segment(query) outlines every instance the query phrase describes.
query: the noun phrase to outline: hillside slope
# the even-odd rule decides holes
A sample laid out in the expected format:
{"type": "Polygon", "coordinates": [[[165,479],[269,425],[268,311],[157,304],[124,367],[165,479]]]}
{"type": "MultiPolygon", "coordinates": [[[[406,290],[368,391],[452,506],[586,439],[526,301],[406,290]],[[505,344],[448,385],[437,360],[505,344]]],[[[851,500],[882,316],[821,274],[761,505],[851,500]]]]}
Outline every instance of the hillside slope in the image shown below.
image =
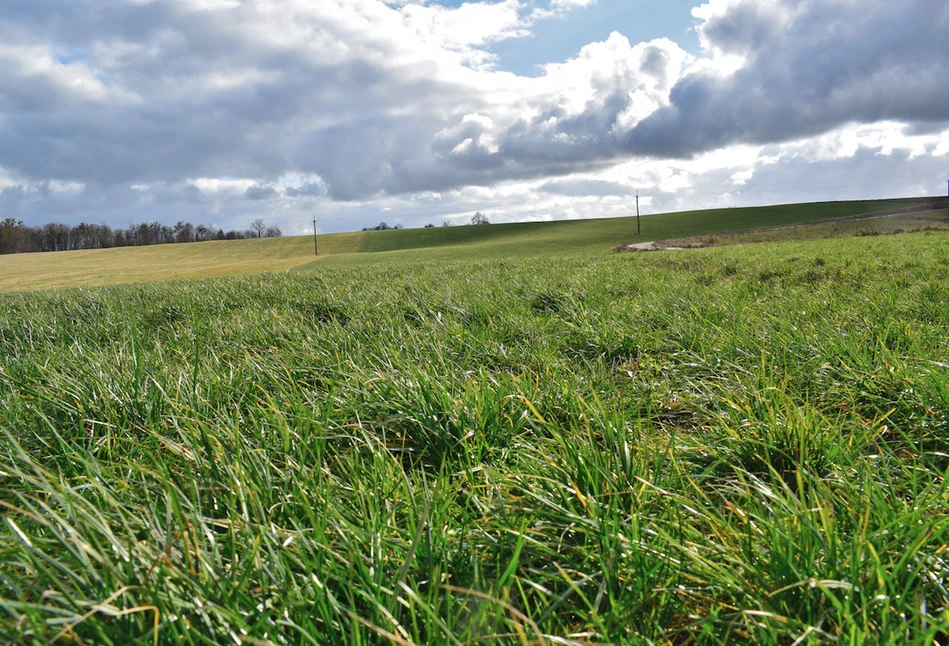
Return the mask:
{"type": "Polygon", "coordinates": [[[333,266],[462,259],[474,260],[506,257],[605,254],[622,241],[647,241],[796,224],[903,208],[917,208],[924,200],[905,199],[858,202],[835,202],[686,212],[642,217],[642,233],[638,236],[636,218],[622,218],[375,231],[320,235],[320,259],[314,260],[311,237],[307,236],[67,252],[0,256],[0,291],[29,291],[62,287],[173,280],[279,271],[306,266],[307,271],[333,266]]]}
{"type": "MultiPolygon", "coordinates": [[[[90,286],[134,282],[147,282],[281,271],[313,260],[313,238],[303,236],[254,240],[237,240],[65,252],[24,254],[0,256],[0,291],[26,291],[74,286],[90,286]]],[[[358,234],[342,234],[328,238],[323,242],[327,253],[345,253],[357,250],[358,234]]]]}
{"type": "Polygon", "coordinates": [[[770,227],[779,227],[851,217],[881,212],[932,208],[931,198],[819,203],[695,211],[649,216],[641,218],[641,234],[637,235],[636,217],[455,227],[415,230],[365,231],[359,243],[359,253],[325,258],[299,268],[308,271],[330,266],[347,267],[368,264],[409,263],[454,260],[479,260],[533,256],[578,256],[609,253],[618,244],[625,241],[639,242],[733,232],[770,227]]]}
{"type": "MultiPolygon", "coordinates": [[[[359,252],[378,252],[430,247],[557,239],[568,245],[593,243],[616,244],[618,236],[636,236],[636,218],[619,218],[502,224],[472,227],[444,227],[363,232],[359,252]]],[[[641,221],[643,240],[730,231],[752,228],[781,226],[912,207],[923,199],[907,199],[816,203],[690,211],[644,217],[641,221]]]]}

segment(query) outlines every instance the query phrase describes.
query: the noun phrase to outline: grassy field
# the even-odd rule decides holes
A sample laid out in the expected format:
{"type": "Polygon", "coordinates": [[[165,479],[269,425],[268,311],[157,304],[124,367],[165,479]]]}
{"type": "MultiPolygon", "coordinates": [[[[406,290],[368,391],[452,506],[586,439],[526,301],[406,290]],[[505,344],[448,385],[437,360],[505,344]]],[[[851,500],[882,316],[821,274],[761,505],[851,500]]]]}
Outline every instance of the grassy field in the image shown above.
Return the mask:
{"type": "Polygon", "coordinates": [[[949,221],[945,210],[931,211],[820,223],[804,224],[778,228],[730,232],[686,238],[674,239],[663,241],[666,246],[687,248],[768,242],[799,241],[854,236],[895,235],[923,231],[949,231],[949,221]]]}
{"type": "MultiPolygon", "coordinates": [[[[313,260],[313,240],[306,237],[280,238],[209,242],[49,253],[37,253],[0,256],[0,291],[26,291],[78,286],[92,286],[136,282],[148,282],[281,271],[313,260]]],[[[327,251],[341,253],[356,250],[359,234],[341,234],[327,241],[327,251]]]]}
{"type": "Polygon", "coordinates": [[[471,227],[458,227],[378,232],[366,232],[359,248],[359,252],[381,252],[420,248],[463,246],[506,252],[519,247],[527,249],[538,247],[546,251],[560,246],[565,251],[576,250],[587,254],[592,248],[609,249],[624,238],[648,240],[742,230],[757,227],[776,227],[827,219],[847,217],[913,205],[915,199],[835,202],[695,211],[648,216],[641,220],[642,232],[637,238],[636,218],[615,218],[592,220],[522,223],[471,227]]]}
{"type": "Polygon", "coordinates": [[[343,254],[282,274],[0,295],[0,640],[13,643],[160,644],[944,644],[949,626],[949,497],[945,477],[949,462],[949,233],[928,232],[638,254],[597,254],[507,255],[486,240],[469,255],[393,249],[360,266],[343,254]]]}
{"type": "MultiPolygon", "coordinates": [[[[443,228],[357,232],[320,236],[320,260],[338,268],[408,261],[477,260],[538,256],[585,256],[609,253],[614,246],[625,240],[643,241],[741,230],[763,226],[780,226],[848,216],[913,205],[915,200],[885,200],[864,202],[841,202],[690,212],[642,218],[643,234],[637,237],[635,219],[630,218],[443,228]]],[[[311,237],[304,236],[273,239],[212,242],[43,254],[0,255],[0,292],[34,290],[237,275],[286,270],[314,261],[311,237]]]]}
{"type": "Polygon", "coordinates": [[[642,234],[637,235],[636,218],[526,223],[375,232],[365,232],[357,253],[336,255],[317,261],[339,269],[370,265],[390,265],[394,263],[445,262],[462,259],[472,261],[543,257],[586,257],[609,254],[622,241],[643,241],[741,231],[752,228],[787,226],[913,206],[918,201],[910,199],[855,202],[836,202],[698,211],[650,216],[641,219],[642,234]]]}

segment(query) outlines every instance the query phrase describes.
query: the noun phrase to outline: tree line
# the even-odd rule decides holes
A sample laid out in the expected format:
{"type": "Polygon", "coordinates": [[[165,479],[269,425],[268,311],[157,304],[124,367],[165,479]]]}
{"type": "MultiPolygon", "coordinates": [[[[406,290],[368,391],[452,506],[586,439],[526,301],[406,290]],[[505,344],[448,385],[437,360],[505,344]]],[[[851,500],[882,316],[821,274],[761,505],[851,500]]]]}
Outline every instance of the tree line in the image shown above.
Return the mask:
{"type": "MultiPolygon", "coordinates": [[[[474,214],[470,221],[470,225],[484,225],[491,224],[487,216],[479,211],[474,214]]],[[[362,229],[362,231],[369,231],[374,230],[381,231],[398,229],[402,229],[404,225],[398,224],[394,226],[390,226],[385,222],[381,222],[380,224],[374,227],[367,227],[362,229]]],[[[451,220],[443,220],[441,226],[444,227],[448,227],[452,226],[451,220]]],[[[422,228],[435,228],[435,224],[429,223],[422,228]]]]}
{"type": "Polygon", "coordinates": [[[217,227],[200,224],[196,226],[189,222],[180,221],[172,227],[156,221],[138,224],[131,224],[126,228],[113,228],[105,224],[91,224],[83,222],[73,226],[59,223],[50,223],[40,226],[25,225],[22,221],[11,218],[0,219],[0,254],[65,251],[165,244],[272,237],[281,237],[282,233],[279,227],[267,224],[263,219],[256,219],[247,230],[224,230],[217,227]]]}

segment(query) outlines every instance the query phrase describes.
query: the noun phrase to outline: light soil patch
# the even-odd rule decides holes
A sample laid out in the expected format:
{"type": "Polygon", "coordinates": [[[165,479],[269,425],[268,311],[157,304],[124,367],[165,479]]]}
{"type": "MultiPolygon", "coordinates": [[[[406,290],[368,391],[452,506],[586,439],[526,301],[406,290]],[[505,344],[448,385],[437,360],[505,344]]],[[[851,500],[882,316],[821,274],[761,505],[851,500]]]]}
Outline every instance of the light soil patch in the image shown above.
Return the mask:
{"type": "Polygon", "coordinates": [[[673,251],[682,250],[684,247],[668,246],[664,245],[661,241],[652,241],[648,242],[631,244],[626,245],[623,251],[638,252],[663,251],[673,251]]]}

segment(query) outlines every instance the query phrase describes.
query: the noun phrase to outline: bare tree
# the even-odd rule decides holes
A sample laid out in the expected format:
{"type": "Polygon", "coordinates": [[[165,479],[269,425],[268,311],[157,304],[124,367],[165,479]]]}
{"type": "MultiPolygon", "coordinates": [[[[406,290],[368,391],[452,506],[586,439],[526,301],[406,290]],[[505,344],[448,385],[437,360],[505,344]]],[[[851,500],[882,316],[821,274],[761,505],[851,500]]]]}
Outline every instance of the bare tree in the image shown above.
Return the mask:
{"type": "Polygon", "coordinates": [[[250,226],[250,230],[253,235],[258,238],[262,238],[266,232],[268,227],[263,219],[259,218],[252,222],[250,226]]]}
{"type": "Polygon", "coordinates": [[[203,224],[199,224],[195,229],[195,241],[206,241],[215,239],[217,232],[216,227],[212,226],[207,226],[203,224]]]}
{"type": "Polygon", "coordinates": [[[486,225],[490,223],[487,217],[482,213],[478,210],[472,217],[469,224],[476,225],[486,225]]]}

